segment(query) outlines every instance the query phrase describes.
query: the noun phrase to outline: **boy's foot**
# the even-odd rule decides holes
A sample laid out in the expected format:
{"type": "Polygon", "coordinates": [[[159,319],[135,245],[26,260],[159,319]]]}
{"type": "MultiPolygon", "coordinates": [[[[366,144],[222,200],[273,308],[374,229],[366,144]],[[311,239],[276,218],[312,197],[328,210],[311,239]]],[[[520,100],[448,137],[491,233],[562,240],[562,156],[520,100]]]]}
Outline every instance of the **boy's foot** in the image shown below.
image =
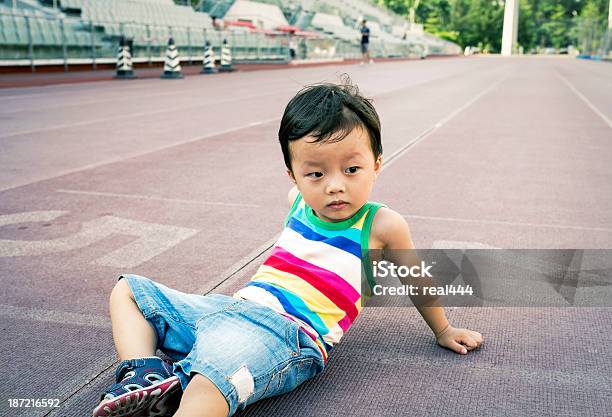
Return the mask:
{"type": "Polygon", "coordinates": [[[180,391],[180,380],[175,376],[166,380],[148,387],[129,392],[115,398],[103,400],[93,411],[93,417],[171,417],[178,408],[180,401],[180,397],[176,393],[180,391]]]}
{"type": "Polygon", "coordinates": [[[172,365],[156,357],[147,358],[127,360],[120,363],[115,373],[117,383],[110,387],[102,397],[101,402],[93,411],[93,417],[147,417],[170,416],[175,412],[179,405],[181,388],[180,381],[177,376],[172,375],[172,365]]]}

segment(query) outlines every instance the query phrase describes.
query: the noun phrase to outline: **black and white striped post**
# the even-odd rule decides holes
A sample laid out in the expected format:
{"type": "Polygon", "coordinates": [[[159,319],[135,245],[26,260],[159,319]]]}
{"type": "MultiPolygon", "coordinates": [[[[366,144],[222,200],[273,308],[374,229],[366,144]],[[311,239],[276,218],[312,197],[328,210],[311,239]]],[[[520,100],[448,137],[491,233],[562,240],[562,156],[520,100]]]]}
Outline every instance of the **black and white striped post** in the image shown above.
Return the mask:
{"type": "Polygon", "coordinates": [[[209,74],[216,73],[214,52],[211,44],[209,41],[205,41],[204,52],[203,67],[200,74],[209,74]]]}
{"type": "Polygon", "coordinates": [[[232,66],[232,57],[231,48],[228,43],[226,38],[225,40],[224,38],[221,50],[221,59],[219,72],[230,72],[234,70],[232,66]]]}
{"type": "Polygon", "coordinates": [[[160,78],[167,79],[179,79],[183,78],[182,71],[180,63],[179,53],[176,47],[174,39],[170,36],[168,43],[166,56],[165,58],[164,71],[160,78]]]}
{"type": "Polygon", "coordinates": [[[121,36],[117,59],[116,72],[115,79],[131,79],[136,78],[133,70],[133,66],[131,53],[129,45],[125,38],[126,37],[121,36]]]}

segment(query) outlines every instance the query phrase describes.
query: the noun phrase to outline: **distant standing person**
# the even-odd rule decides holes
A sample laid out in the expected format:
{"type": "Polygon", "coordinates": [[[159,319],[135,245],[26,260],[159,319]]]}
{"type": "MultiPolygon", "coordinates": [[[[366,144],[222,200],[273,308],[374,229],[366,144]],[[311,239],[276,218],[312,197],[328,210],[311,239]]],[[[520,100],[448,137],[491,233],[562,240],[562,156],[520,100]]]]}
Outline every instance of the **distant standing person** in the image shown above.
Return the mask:
{"type": "Polygon", "coordinates": [[[296,59],[297,55],[297,41],[295,37],[295,31],[291,31],[289,34],[289,43],[290,59],[292,60],[296,59]]]}
{"type": "Polygon", "coordinates": [[[369,41],[370,29],[366,26],[367,21],[364,19],[360,30],[361,34],[361,44],[362,60],[361,64],[368,62],[371,64],[374,62],[369,55],[369,41]]]}
{"type": "Polygon", "coordinates": [[[215,30],[217,30],[221,29],[221,24],[218,19],[218,17],[213,15],[214,16],[211,16],[212,21],[212,25],[215,30]]]}

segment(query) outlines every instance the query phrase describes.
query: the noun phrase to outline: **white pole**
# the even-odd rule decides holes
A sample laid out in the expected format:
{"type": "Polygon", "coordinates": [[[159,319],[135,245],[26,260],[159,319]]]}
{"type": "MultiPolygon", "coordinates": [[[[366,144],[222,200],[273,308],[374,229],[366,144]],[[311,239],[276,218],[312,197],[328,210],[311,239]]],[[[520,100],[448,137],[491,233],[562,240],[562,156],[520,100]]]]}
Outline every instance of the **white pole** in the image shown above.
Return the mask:
{"type": "Polygon", "coordinates": [[[421,0],[414,0],[412,5],[409,10],[409,18],[411,30],[413,30],[415,22],[415,18],[416,10],[417,9],[419,5],[421,0]]]}
{"type": "Polygon", "coordinates": [[[519,10],[519,0],[506,0],[505,5],[502,41],[502,50],[501,52],[503,56],[511,56],[516,45],[518,28],[519,10]]]}
{"type": "Polygon", "coordinates": [[[608,28],[611,29],[612,29],[612,0],[610,0],[609,7],[608,24],[608,28]]]}

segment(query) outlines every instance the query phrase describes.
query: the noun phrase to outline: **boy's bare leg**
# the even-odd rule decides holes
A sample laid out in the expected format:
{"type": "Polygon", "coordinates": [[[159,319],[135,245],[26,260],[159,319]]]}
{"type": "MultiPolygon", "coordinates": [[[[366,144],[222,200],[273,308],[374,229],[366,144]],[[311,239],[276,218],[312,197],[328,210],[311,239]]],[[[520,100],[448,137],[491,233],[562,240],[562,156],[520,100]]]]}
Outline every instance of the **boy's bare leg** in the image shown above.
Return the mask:
{"type": "Polygon", "coordinates": [[[113,338],[118,355],[121,360],[143,357],[154,356],[156,352],[156,346],[157,338],[156,333],[152,325],[146,320],[141,312],[125,279],[121,279],[115,286],[110,297],[110,313],[112,325],[113,338]]]}
{"type": "MultiPolygon", "coordinates": [[[[114,341],[120,360],[151,356],[155,356],[157,338],[156,333],[152,325],[146,320],[141,312],[125,279],[121,279],[115,286],[110,296],[110,311],[114,341]]],[[[188,384],[182,396],[180,406],[173,417],[226,417],[229,411],[226,399],[216,386],[210,380],[199,374],[195,374],[188,384]]]]}
{"type": "Polygon", "coordinates": [[[205,377],[199,374],[195,374],[188,384],[182,396],[180,406],[173,417],[226,417],[229,411],[229,407],[225,398],[216,386],[209,380],[205,377]]]}

